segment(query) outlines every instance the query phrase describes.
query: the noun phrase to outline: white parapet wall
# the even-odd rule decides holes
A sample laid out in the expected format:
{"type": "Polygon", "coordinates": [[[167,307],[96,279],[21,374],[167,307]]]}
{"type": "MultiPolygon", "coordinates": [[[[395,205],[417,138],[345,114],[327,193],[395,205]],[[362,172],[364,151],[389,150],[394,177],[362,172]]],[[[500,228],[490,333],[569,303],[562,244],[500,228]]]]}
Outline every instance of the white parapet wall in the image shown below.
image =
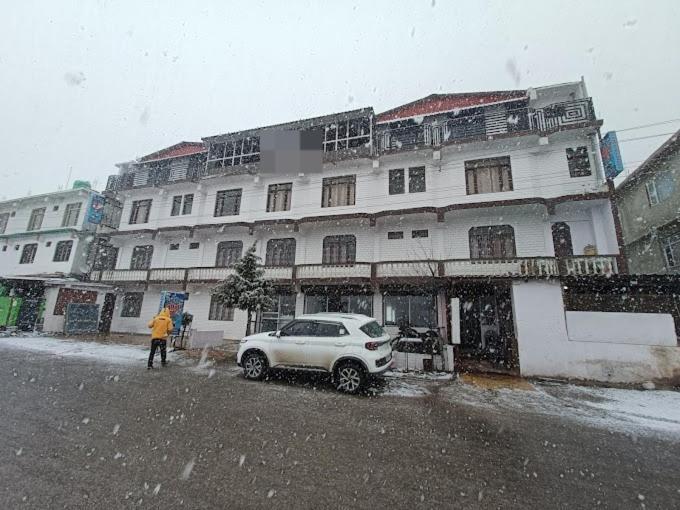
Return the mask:
{"type": "Polygon", "coordinates": [[[643,314],[592,312],[565,312],[560,283],[552,281],[538,281],[520,282],[513,282],[512,297],[515,323],[519,352],[520,371],[523,376],[535,376],[582,379],[610,382],[636,383],[650,380],[673,381],[680,378],[680,348],[677,344],[672,316],[665,314],[643,314]]]}

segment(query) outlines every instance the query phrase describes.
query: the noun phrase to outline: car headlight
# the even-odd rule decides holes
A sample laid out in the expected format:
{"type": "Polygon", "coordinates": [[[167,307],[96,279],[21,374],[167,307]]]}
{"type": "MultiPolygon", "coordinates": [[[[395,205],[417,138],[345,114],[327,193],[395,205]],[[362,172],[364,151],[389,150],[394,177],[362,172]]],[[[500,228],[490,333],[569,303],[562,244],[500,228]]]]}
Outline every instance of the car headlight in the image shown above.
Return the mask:
{"type": "Polygon", "coordinates": [[[241,340],[240,343],[242,344],[247,343],[247,338],[246,340],[245,338],[241,340]]]}

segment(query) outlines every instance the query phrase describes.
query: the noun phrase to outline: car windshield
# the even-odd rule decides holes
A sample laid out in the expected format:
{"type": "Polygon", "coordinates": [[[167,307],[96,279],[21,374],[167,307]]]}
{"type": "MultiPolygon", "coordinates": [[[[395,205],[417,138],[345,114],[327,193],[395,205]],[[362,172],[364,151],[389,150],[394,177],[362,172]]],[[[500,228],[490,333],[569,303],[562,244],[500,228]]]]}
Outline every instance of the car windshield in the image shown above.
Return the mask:
{"type": "Polygon", "coordinates": [[[385,331],[383,329],[376,321],[372,321],[360,327],[360,330],[372,338],[376,338],[381,337],[385,335],[385,331]]]}

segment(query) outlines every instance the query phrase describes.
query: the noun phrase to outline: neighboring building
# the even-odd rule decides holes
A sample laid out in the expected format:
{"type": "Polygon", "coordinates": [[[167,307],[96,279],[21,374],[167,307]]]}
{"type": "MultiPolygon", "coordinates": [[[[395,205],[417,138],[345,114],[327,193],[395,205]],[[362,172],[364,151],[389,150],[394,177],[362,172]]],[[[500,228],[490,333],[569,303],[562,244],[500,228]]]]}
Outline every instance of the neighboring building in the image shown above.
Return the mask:
{"type": "Polygon", "coordinates": [[[680,130],[670,138],[630,175],[616,190],[617,202],[620,214],[629,269],[632,274],[680,274],[680,130]]]}
{"type": "Polygon", "coordinates": [[[65,303],[74,301],[95,302],[96,296],[85,291],[93,288],[92,284],[85,281],[90,269],[91,248],[96,232],[117,227],[110,206],[104,208],[104,201],[94,199],[101,196],[89,188],[78,188],[0,202],[0,281],[3,306],[14,308],[13,321],[0,312],[0,326],[17,326],[21,329],[31,330],[42,325],[43,314],[49,330],[62,329],[53,321],[62,322],[65,303]]]}

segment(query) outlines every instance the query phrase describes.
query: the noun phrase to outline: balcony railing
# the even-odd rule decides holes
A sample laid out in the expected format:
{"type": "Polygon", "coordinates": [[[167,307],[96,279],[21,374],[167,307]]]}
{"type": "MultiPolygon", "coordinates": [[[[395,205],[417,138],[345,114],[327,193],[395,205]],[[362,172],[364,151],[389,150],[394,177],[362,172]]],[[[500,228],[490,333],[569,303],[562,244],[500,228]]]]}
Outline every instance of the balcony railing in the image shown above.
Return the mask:
{"type": "Polygon", "coordinates": [[[616,256],[610,255],[605,255],[601,256],[576,256],[568,257],[563,260],[564,269],[562,272],[569,276],[599,275],[604,276],[610,276],[618,273],[618,265],[616,256]]]}
{"type": "Polygon", "coordinates": [[[434,146],[439,146],[446,142],[460,141],[468,139],[486,139],[499,135],[516,132],[548,132],[582,123],[596,120],[591,98],[553,104],[542,108],[530,108],[526,106],[505,109],[498,105],[487,107],[480,111],[476,108],[473,113],[461,115],[451,119],[443,119],[438,122],[429,122],[417,125],[378,130],[378,146],[380,152],[385,152],[434,146]]]}
{"type": "Polygon", "coordinates": [[[556,259],[551,257],[543,257],[539,258],[486,259],[471,259],[449,260],[443,262],[444,270],[444,276],[490,276],[513,277],[547,277],[558,276],[558,270],[556,259]]]}
{"type": "Polygon", "coordinates": [[[371,263],[354,263],[352,264],[342,264],[338,265],[324,264],[300,265],[296,267],[296,279],[334,279],[361,278],[371,279],[371,263]]]}
{"type": "MultiPolygon", "coordinates": [[[[344,264],[340,265],[316,264],[306,264],[294,266],[264,266],[265,278],[278,281],[332,280],[410,278],[475,277],[530,278],[548,278],[560,276],[606,276],[618,274],[617,255],[603,255],[601,256],[575,256],[558,259],[553,257],[518,257],[506,259],[451,259],[442,261],[426,260],[344,264]]],[[[98,271],[91,271],[90,276],[91,281],[114,282],[214,282],[224,280],[235,271],[229,267],[198,267],[196,268],[172,268],[144,270],[128,270],[122,269],[98,271]]]]}

